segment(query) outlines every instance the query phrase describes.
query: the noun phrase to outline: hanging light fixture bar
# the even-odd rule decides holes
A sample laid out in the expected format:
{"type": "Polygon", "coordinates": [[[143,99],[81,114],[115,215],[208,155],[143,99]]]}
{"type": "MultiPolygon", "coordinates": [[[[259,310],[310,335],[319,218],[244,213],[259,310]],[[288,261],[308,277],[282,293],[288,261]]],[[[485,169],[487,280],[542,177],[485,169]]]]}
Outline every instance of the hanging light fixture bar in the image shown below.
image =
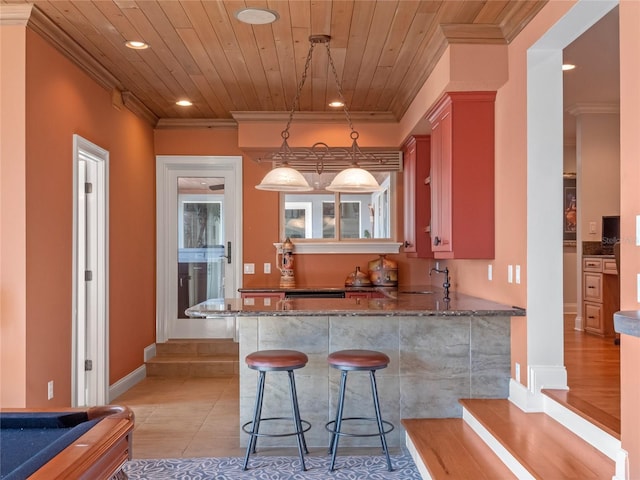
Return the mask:
{"type": "Polygon", "coordinates": [[[337,192],[364,193],[379,191],[381,187],[369,171],[386,171],[400,169],[402,159],[400,151],[363,151],[357,143],[359,135],[353,126],[350,114],[343,95],[341,86],[329,48],[330,35],[313,35],[309,37],[310,46],[302,76],[292,106],[286,126],[281,135],[283,140],[279,151],[267,155],[260,160],[272,161],[275,167],[256,188],[261,190],[282,191],[307,191],[312,189],[299,172],[303,171],[321,173],[325,171],[340,171],[326,190],[337,192]],[[350,129],[351,148],[332,148],[323,142],[319,142],[308,148],[291,148],[288,143],[289,131],[295,111],[298,106],[301,93],[308,74],[314,48],[318,44],[324,44],[340,101],[350,129]],[[296,170],[302,179],[293,180],[296,170]]]}

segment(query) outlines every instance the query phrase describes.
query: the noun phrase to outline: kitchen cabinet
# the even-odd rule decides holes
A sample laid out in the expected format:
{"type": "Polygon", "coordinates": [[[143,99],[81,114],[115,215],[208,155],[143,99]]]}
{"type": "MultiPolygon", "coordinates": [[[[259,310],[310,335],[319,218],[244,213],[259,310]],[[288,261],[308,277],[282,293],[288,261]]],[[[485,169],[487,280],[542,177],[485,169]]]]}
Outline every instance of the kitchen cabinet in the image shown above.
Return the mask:
{"type": "Polygon", "coordinates": [[[583,301],[584,331],[606,337],[611,337],[615,335],[613,323],[613,315],[620,309],[619,302],[619,281],[614,258],[583,257],[583,301]]]}
{"type": "Polygon", "coordinates": [[[431,142],[429,135],[417,135],[409,138],[403,148],[403,175],[404,197],[404,251],[408,257],[433,258],[430,233],[431,207],[430,170],[431,142]]]}
{"type": "Polygon", "coordinates": [[[431,247],[435,258],[480,259],[490,259],[495,257],[494,198],[494,111],[495,92],[447,92],[426,115],[431,127],[430,185],[431,189],[431,247]]]}

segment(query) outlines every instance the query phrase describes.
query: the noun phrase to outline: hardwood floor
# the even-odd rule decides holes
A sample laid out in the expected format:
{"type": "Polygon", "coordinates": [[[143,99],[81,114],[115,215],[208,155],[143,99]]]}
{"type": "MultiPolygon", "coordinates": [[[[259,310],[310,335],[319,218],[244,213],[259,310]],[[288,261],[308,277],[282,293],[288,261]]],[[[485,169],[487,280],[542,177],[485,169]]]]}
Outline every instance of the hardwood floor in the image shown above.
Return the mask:
{"type": "MultiPolygon", "coordinates": [[[[240,456],[244,455],[244,439],[239,437],[239,385],[237,375],[223,378],[168,378],[148,377],[111,403],[131,406],[136,416],[133,450],[133,458],[178,458],[240,456]]],[[[577,409],[597,409],[616,419],[619,433],[620,402],[619,346],[614,345],[613,339],[605,339],[573,330],[573,316],[565,316],[565,360],[571,397],[576,399],[577,409]]],[[[292,454],[286,451],[274,451],[270,454],[292,454]]],[[[324,449],[315,453],[326,454],[324,449]]]]}
{"type": "Polygon", "coordinates": [[[614,344],[613,338],[603,338],[575,330],[573,326],[574,316],[566,315],[565,320],[564,338],[565,348],[565,363],[568,378],[567,382],[570,389],[570,394],[585,404],[578,409],[588,409],[590,405],[604,412],[617,420],[617,433],[620,433],[620,419],[621,415],[620,400],[620,347],[614,344]]]}

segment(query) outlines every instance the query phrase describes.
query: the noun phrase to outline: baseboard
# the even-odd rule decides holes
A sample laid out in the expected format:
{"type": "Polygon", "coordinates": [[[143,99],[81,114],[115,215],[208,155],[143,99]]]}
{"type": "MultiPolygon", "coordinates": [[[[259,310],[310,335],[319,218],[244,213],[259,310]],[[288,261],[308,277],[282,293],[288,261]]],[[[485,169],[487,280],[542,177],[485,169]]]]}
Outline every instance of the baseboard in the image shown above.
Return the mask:
{"type": "Polygon", "coordinates": [[[149,361],[152,358],[156,356],[156,344],[154,343],[144,348],[144,361],[145,363],[149,361]]]}
{"type": "Polygon", "coordinates": [[[551,398],[544,395],[544,412],[598,450],[615,462],[621,449],[621,442],[617,439],[582,417],[551,398]]]}
{"type": "Polygon", "coordinates": [[[568,315],[577,314],[577,304],[575,303],[564,303],[563,308],[563,313],[564,315],[568,315]]]}
{"type": "Polygon", "coordinates": [[[134,386],[145,378],[146,378],[146,365],[142,365],[135,370],[124,377],[117,381],[109,387],[109,402],[123,394],[128,390],[134,386]]]}
{"type": "Polygon", "coordinates": [[[544,407],[542,395],[538,392],[538,394],[533,393],[523,385],[513,379],[510,379],[508,400],[518,407],[522,410],[529,413],[534,412],[542,412],[544,407]]]}

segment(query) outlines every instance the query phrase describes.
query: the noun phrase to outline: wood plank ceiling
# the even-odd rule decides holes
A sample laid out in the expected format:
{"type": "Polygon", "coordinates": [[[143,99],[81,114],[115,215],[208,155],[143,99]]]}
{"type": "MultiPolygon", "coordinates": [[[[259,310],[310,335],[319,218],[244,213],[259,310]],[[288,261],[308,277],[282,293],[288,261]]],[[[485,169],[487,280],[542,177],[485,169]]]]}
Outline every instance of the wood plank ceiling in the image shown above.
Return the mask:
{"type": "MultiPolygon", "coordinates": [[[[30,26],[41,33],[108,87],[122,93],[125,103],[137,104],[153,124],[160,119],[193,119],[230,120],[233,112],[289,112],[303,71],[311,34],[331,35],[330,49],[350,112],[387,113],[400,120],[449,43],[509,43],[545,4],[547,0],[435,1],[388,0],[256,0],[252,1],[178,0],[143,1],[127,0],[35,0],[30,26]],[[248,25],[237,20],[234,13],[247,6],[268,8],[277,12],[280,19],[268,25],[248,25]],[[125,47],[126,40],[142,40],[151,46],[145,50],[132,50],[125,47]],[[177,107],[174,102],[184,98],[192,100],[193,107],[177,107]]],[[[327,104],[338,96],[323,45],[318,45],[300,100],[299,111],[319,112],[332,110],[327,104]]],[[[5,4],[24,3],[19,0],[0,0],[5,4]]]]}

